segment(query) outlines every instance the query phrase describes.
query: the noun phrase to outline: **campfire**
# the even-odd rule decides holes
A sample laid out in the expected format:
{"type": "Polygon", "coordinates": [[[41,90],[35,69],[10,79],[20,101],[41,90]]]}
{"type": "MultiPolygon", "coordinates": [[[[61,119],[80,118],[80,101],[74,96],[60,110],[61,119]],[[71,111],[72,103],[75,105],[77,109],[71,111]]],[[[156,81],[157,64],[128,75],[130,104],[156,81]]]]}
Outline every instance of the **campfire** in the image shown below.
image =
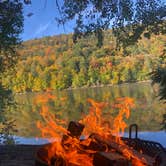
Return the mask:
{"type": "MultiPolygon", "coordinates": [[[[102,102],[97,102],[89,98],[88,101],[91,105],[87,114],[82,115],[80,122],[71,121],[66,129],[67,121],[56,118],[54,114],[50,113],[47,104],[48,100],[56,98],[48,93],[48,95],[37,97],[36,103],[42,103],[41,112],[42,118],[44,119],[44,123],[38,121],[37,126],[41,131],[43,138],[51,138],[51,142],[45,145],[37,151],[36,158],[36,166],[131,166],[153,166],[157,164],[155,158],[151,156],[144,152],[144,148],[146,143],[140,148],[136,147],[131,138],[129,139],[123,137],[125,130],[127,127],[125,120],[129,118],[130,114],[130,110],[134,105],[134,100],[127,97],[123,98],[119,98],[112,104],[112,108],[117,112],[117,116],[115,117],[108,113],[103,117],[104,111],[103,113],[104,108],[108,106],[108,103],[102,102]]],[[[163,149],[163,148],[159,143],[155,150],[163,149]]],[[[136,138],[137,136],[137,129],[136,131],[136,138]]],[[[138,139],[135,139],[137,142],[138,144],[138,139]]],[[[153,148],[155,147],[153,144],[153,148]]],[[[151,149],[151,153],[153,152],[151,149]]],[[[131,130],[130,135],[131,137],[131,130]]]]}

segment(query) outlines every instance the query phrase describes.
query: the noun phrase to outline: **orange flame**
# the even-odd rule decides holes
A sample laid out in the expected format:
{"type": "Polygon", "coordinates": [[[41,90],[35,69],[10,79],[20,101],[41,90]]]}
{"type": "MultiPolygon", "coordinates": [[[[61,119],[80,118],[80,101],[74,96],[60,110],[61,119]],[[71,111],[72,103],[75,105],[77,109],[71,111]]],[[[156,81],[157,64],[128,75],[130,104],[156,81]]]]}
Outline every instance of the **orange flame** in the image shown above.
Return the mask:
{"type": "MultiPolygon", "coordinates": [[[[55,115],[54,115],[50,113],[48,108],[47,103],[50,99],[54,99],[55,97],[49,94],[41,96],[41,95],[36,98],[35,103],[38,104],[42,104],[40,113],[44,121],[44,123],[42,123],[39,121],[37,122],[37,126],[40,130],[41,128],[42,137],[45,138],[55,138],[54,142],[47,148],[49,148],[47,156],[49,157],[46,160],[48,164],[51,164],[51,159],[52,157],[56,157],[63,160],[67,166],[68,165],[70,164],[92,166],[92,159],[88,154],[84,153],[82,154],[77,152],[80,151],[82,149],[80,145],[80,140],[77,139],[72,137],[69,135],[69,131],[65,128],[66,124],[66,121],[56,118],[55,115]],[[70,146],[63,146],[61,142],[63,135],[67,135],[68,137],[66,144],[70,144],[70,146]]],[[[48,139],[48,141],[53,141],[52,139],[48,139]]],[[[58,166],[58,163],[55,164],[58,166]]],[[[59,161],[60,163],[61,165],[61,161],[59,161]]]]}
{"type": "MultiPolygon", "coordinates": [[[[49,94],[42,96],[41,95],[37,97],[35,103],[37,104],[41,104],[41,110],[40,114],[44,120],[44,124],[39,121],[37,123],[37,127],[42,131],[42,137],[47,138],[53,138],[55,139],[48,151],[48,156],[47,161],[49,165],[51,160],[53,156],[63,160],[67,166],[71,164],[82,166],[93,166],[93,155],[90,155],[96,152],[92,150],[85,150],[81,145],[89,145],[93,138],[88,137],[90,134],[95,133],[99,134],[103,139],[112,138],[116,138],[112,141],[114,141],[121,145],[125,145],[121,139],[127,126],[127,125],[123,119],[125,118],[129,118],[130,114],[130,110],[134,105],[134,100],[128,97],[122,98],[118,98],[113,105],[114,110],[120,110],[114,119],[109,113],[105,118],[103,115],[103,108],[107,107],[109,103],[100,102],[96,102],[92,99],[88,99],[88,101],[91,105],[90,109],[88,114],[84,115],[82,119],[79,122],[85,125],[85,128],[82,134],[88,138],[83,141],[81,141],[77,138],[70,136],[69,132],[66,128],[67,123],[65,120],[61,120],[55,117],[55,115],[51,114],[48,109],[47,102],[51,99],[55,99],[55,97],[49,94]],[[67,139],[64,144],[62,143],[63,135],[67,135],[67,139]]],[[[139,166],[143,166],[142,162],[138,159],[128,150],[124,148],[122,152],[125,157],[129,159],[134,159],[134,164],[132,165],[139,166]]],[[[55,164],[58,166],[58,163],[55,164]]]]}

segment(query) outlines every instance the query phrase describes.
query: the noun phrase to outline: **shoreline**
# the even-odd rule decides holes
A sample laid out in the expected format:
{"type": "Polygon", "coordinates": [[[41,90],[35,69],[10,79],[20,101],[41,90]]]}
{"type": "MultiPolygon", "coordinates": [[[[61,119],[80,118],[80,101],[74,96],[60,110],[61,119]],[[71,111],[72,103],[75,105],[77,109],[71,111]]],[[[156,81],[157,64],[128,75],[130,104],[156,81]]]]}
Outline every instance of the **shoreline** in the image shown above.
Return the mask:
{"type": "MultiPolygon", "coordinates": [[[[150,83],[153,81],[149,80],[143,80],[145,81],[126,82],[121,83],[117,84],[109,84],[103,85],[105,84],[97,85],[88,86],[76,87],[77,88],[71,87],[63,89],[50,89],[49,91],[64,91],[79,90],[79,89],[82,90],[80,89],[95,88],[110,87],[116,86],[120,86],[132,84],[146,83],[150,83]]],[[[33,91],[17,92],[13,92],[14,95],[19,95],[31,93],[39,93],[43,92],[41,93],[49,92],[46,90],[42,90],[38,91],[33,91]]]]}
{"type": "Polygon", "coordinates": [[[113,84],[99,85],[86,86],[74,88],[67,88],[59,91],[68,90],[75,90],[79,89],[94,88],[100,88],[105,87],[120,86],[132,84],[147,83],[151,83],[151,80],[144,80],[146,81],[142,81],[130,82],[126,82],[117,84],[113,84]]]}

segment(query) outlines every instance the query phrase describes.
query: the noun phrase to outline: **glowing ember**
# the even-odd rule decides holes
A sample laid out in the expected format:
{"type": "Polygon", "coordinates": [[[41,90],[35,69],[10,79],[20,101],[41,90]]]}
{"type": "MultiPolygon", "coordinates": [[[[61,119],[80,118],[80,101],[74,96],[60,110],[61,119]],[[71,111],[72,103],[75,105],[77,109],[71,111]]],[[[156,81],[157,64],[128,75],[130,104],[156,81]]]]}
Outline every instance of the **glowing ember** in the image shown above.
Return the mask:
{"type": "MultiPolygon", "coordinates": [[[[101,102],[97,102],[91,99],[87,99],[91,106],[88,114],[82,116],[81,121],[80,119],[79,124],[83,124],[85,127],[83,131],[83,134],[85,138],[84,140],[81,140],[77,137],[71,134],[70,131],[65,128],[67,122],[63,120],[58,119],[54,114],[50,113],[48,109],[47,102],[52,99],[57,99],[49,93],[46,95],[37,97],[35,103],[41,105],[41,110],[40,114],[44,120],[44,124],[39,121],[37,122],[37,126],[41,131],[42,137],[47,138],[55,138],[55,142],[51,143],[51,146],[48,146],[48,153],[45,157],[45,161],[47,161],[48,165],[51,165],[52,160],[56,160],[54,165],[59,166],[57,165],[62,165],[89,166],[93,166],[93,155],[96,151],[90,148],[84,148],[90,146],[91,143],[96,141],[92,135],[97,134],[108,146],[112,142],[118,144],[120,151],[128,160],[132,160],[132,165],[139,166],[143,166],[144,161],[146,163],[145,159],[141,159],[135,156],[130,149],[126,148],[125,143],[121,139],[127,126],[127,125],[123,119],[125,118],[128,119],[130,114],[130,108],[134,107],[134,103],[133,99],[127,97],[123,98],[118,98],[113,105],[114,110],[118,111],[118,115],[114,118],[109,114],[107,112],[107,116],[103,116],[103,112],[104,108],[108,106],[108,103],[101,102]]],[[[105,147],[104,151],[109,151],[109,147],[105,147]]],[[[63,102],[63,100],[60,101],[63,102]]]]}

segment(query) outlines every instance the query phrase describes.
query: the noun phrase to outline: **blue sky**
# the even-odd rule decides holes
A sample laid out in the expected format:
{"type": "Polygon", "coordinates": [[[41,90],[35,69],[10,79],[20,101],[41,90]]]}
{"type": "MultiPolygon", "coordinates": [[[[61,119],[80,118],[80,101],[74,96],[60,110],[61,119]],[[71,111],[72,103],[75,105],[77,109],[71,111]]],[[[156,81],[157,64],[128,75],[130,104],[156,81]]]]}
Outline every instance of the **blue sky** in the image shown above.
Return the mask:
{"type": "Polygon", "coordinates": [[[54,35],[67,33],[71,33],[73,30],[74,23],[72,22],[66,24],[64,28],[62,27],[64,26],[58,26],[58,25],[55,20],[55,17],[59,15],[59,13],[56,4],[54,0],[32,0],[32,4],[24,6],[24,14],[25,18],[24,23],[24,30],[22,34],[21,35],[22,40],[27,40],[36,38],[40,38],[44,36],[49,36],[54,35]],[[26,15],[30,13],[34,13],[33,14],[30,18],[26,15]]]}

